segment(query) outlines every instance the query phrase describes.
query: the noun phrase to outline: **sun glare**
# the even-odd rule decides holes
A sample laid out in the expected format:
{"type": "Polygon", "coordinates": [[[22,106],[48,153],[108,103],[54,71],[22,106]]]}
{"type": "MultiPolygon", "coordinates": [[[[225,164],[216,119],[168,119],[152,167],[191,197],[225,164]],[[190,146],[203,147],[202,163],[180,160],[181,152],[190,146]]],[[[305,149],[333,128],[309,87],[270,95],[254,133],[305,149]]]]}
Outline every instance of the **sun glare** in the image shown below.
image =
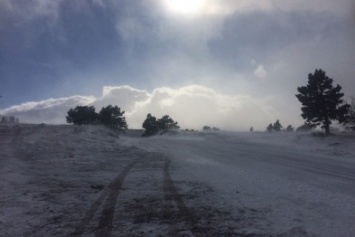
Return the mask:
{"type": "Polygon", "coordinates": [[[166,7],[168,10],[176,13],[185,14],[197,14],[202,13],[206,3],[206,0],[164,0],[164,3],[166,7]]]}

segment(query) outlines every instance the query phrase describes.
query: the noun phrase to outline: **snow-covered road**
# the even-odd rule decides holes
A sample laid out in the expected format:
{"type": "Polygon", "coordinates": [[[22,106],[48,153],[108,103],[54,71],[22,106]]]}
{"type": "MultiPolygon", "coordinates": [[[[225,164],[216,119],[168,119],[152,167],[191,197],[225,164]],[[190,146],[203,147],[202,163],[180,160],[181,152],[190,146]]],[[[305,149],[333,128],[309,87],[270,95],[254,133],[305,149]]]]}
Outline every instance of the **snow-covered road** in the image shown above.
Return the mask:
{"type": "Polygon", "coordinates": [[[173,136],[168,134],[149,138],[142,138],[130,135],[123,136],[101,127],[50,126],[43,125],[0,126],[0,189],[0,236],[286,236],[354,236],[355,230],[355,138],[353,134],[341,134],[327,138],[307,134],[227,133],[201,133],[183,132],[173,136]]]}

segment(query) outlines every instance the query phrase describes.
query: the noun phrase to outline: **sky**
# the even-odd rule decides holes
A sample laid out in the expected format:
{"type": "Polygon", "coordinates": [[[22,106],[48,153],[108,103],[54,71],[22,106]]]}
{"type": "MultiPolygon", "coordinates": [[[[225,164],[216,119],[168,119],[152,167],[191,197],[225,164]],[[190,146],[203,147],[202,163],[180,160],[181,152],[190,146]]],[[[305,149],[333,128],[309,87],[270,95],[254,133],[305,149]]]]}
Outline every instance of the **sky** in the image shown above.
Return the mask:
{"type": "Polygon", "coordinates": [[[167,113],[184,128],[201,129],[203,125],[215,126],[223,129],[245,131],[252,126],[257,130],[265,130],[267,125],[279,119],[285,128],[289,123],[296,127],[302,124],[300,104],[295,96],[298,87],[307,84],[307,75],[320,67],[343,88],[345,99],[355,94],[355,2],[351,0],[316,0],[312,1],[270,0],[112,0],[0,0],[0,114],[18,116],[21,122],[65,124],[66,111],[78,105],[94,105],[97,111],[108,104],[117,105],[124,111],[129,127],[140,128],[148,112],[159,118],[167,113]]]}

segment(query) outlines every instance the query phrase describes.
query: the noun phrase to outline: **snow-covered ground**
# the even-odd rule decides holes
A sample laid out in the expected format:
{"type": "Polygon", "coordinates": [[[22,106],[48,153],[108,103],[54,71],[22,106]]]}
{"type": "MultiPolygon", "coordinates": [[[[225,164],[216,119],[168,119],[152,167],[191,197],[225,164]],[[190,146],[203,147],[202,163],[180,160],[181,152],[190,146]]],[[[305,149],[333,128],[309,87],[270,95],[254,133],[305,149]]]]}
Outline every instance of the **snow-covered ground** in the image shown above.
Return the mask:
{"type": "Polygon", "coordinates": [[[326,138],[309,134],[291,133],[204,133],[182,132],[176,135],[166,135],[140,139],[135,131],[124,135],[96,126],[0,125],[0,236],[355,236],[355,134],[341,133],[326,138]]]}

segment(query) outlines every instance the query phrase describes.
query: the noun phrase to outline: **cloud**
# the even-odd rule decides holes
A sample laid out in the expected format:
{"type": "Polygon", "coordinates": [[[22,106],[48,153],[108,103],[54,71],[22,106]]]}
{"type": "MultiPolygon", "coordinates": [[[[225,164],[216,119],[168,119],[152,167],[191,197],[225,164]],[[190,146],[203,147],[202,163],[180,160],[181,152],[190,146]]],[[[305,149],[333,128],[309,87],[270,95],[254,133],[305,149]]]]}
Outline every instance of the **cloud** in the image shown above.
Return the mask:
{"type": "Polygon", "coordinates": [[[255,75],[259,78],[265,78],[267,75],[267,71],[265,70],[263,65],[261,63],[256,69],[254,72],[255,75]]]}
{"type": "Polygon", "coordinates": [[[220,9],[220,12],[228,13],[233,12],[243,12],[262,11],[266,12],[277,11],[301,11],[324,12],[333,12],[338,14],[342,14],[346,11],[347,7],[352,4],[352,0],[341,0],[337,1],[329,0],[315,0],[311,2],[306,0],[300,0],[296,1],[290,0],[266,0],[262,1],[256,0],[242,0],[238,1],[232,0],[214,0],[212,1],[216,6],[216,8],[220,9]]]}
{"type": "Polygon", "coordinates": [[[65,116],[67,111],[72,107],[79,105],[87,105],[91,103],[95,100],[95,97],[89,96],[73,96],[66,98],[52,98],[36,102],[28,102],[18,105],[12,106],[3,110],[0,110],[0,114],[5,115],[13,115],[19,118],[21,123],[45,123],[56,124],[65,123],[65,116]]]}
{"type": "Polygon", "coordinates": [[[90,96],[76,96],[65,98],[42,100],[44,101],[26,103],[8,108],[0,112],[5,115],[14,115],[19,117],[20,121],[26,123],[51,123],[56,124],[65,123],[65,119],[66,113],[69,109],[78,105],[94,105],[99,112],[101,106],[105,106],[109,104],[116,105],[126,112],[125,115],[130,128],[140,128],[148,112],[157,117],[167,114],[180,123],[181,128],[188,128],[201,129],[203,125],[215,126],[223,129],[238,130],[247,130],[252,126],[257,129],[263,130],[266,125],[278,118],[278,112],[273,108],[267,105],[271,98],[257,99],[247,95],[240,95],[234,96],[221,94],[210,88],[198,85],[191,85],[175,89],[167,87],[156,88],[150,93],[144,90],[137,89],[127,86],[107,86],[103,88],[103,93],[101,97],[97,98],[90,96]]]}
{"type": "Polygon", "coordinates": [[[260,78],[265,78],[267,75],[267,73],[264,67],[264,65],[260,64],[255,70],[254,72],[255,76],[256,76],[260,78]]]}
{"type": "Polygon", "coordinates": [[[102,96],[91,103],[98,109],[100,109],[104,106],[106,106],[109,104],[115,104],[119,106],[123,109],[128,112],[133,110],[136,108],[137,104],[147,100],[150,98],[150,94],[144,90],[139,90],[129,86],[105,86],[103,89],[102,96]]]}

